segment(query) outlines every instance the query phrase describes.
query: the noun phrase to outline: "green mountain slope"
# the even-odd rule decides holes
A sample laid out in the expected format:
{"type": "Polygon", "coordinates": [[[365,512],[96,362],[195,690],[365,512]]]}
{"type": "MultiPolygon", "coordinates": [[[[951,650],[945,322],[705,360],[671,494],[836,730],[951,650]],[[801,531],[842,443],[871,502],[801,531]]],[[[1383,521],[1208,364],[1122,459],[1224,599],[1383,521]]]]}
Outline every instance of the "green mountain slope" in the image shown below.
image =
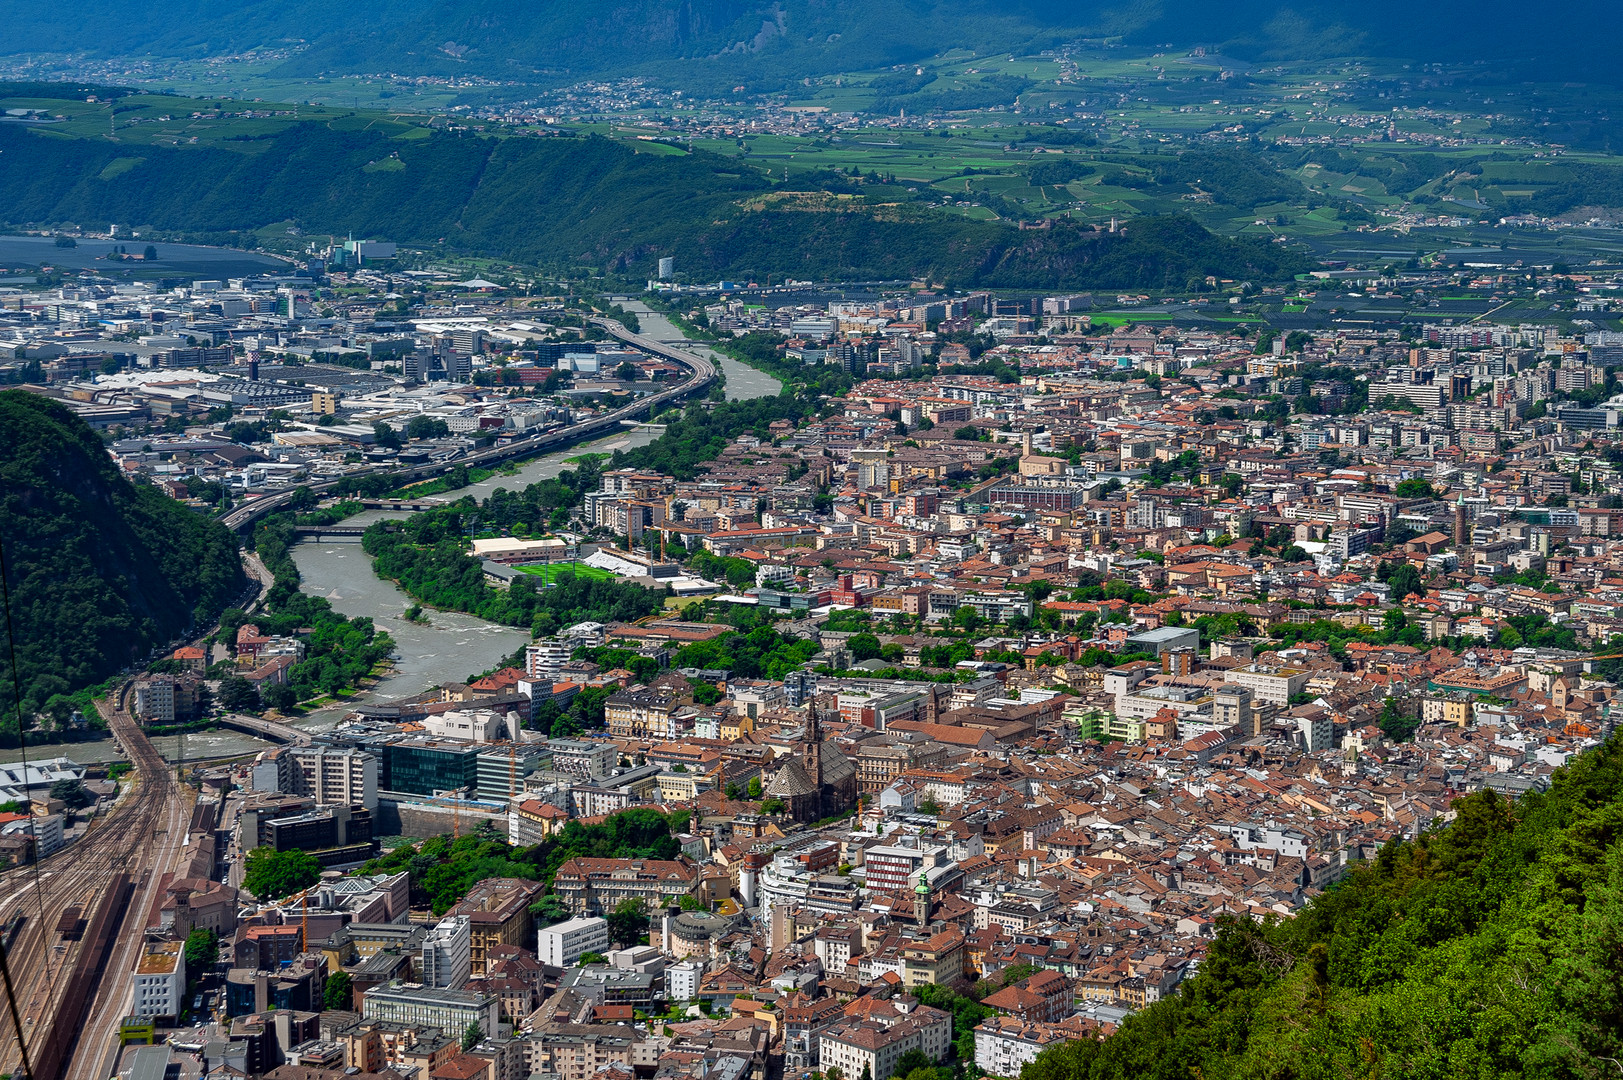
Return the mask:
{"type": "Polygon", "coordinates": [[[55,52],[94,56],[214,57],[259,48],[288,50],[281,72],[291,75],[363,71],[570,80],[597,73],[647,72],[670,84],[729,89],[734,82],[760,89],[785,87],[802,77],[912,62],[952,49],[1035,52],[1085,37],[1176,48],[1200,45],[1237,58],[1298,60],[1339,54],[1509,64],[1546,78],[1552,62],[1566,75],[1616,81],[1620,74],[1607,34],[1584,32],[1615,19],[1615,5],[1599,0],[1565,0],[1533,6],[1504,0],[1442,0],[1422,5],[1376,0],[1354,6],[1329,0],[1238,0],[1222,5],[1186,0],[1122,3],[1111,0],[991,2],[987,0],[385,0],[347,5],[320,0],[241,0],[230,5],[193,0],[78,0],[69,19],[49,0],[0,0],[1,53],[55,52]]]}
{"type": "Polygon", "coordinates": [[[636,153],[623,143],[602,139],[492,138],[441,133],[405,142],[370,131],[337,131],[309,122],[247,145],[251,153],[207,147],[143,147],[132,166],[129,147],[94,139],[67,139],[15,129],[0,129],[0,216],[13,223],[118,222],[202,234],[250,231],[275,222],[296,221],[308,231],[377,236],[415,245],[438,245],[552,266],[592,265],[649,277],[660,255],[675,255],[685,273],[709,277],[926,278],[961,286],[1154,288],[1185,285],[1190,276],[1273,279],[1309,269],[1303,257],[1262,241],[1220,239],[1187,219],[1142,219],[1113,236],[1061,223],[1049,229],[1022,231],[1001,222],[980,222],[918,207],[777,192],[762,174],[718,155],[636,153]]]}
{"type": "MultiPolygon", "coordinates": [[[[61,405],[22,391],[0,392],[0,537],[3,541],[24,712],[41,711],[52,698],[96,683],[193,626],[211,619],[247,585],[230,532],[148,486],[134,485],[120,475],[93,431],[61,405]]],[[[0,702],[7,711],[3,729],[15,732],[14,695],[10,678],[0,681],[0,702]]]]}
{"type": "Polygon", "coordinates": [[[1174,995],[1129,1018],[1110,1039],[1051,1047],[1023,1071],[1021,1080],[1313,1080],[1522,1077],[1573,1080],[1614,1076],[1623,1046],[1623,743],[1616,739],[1560,769],[1548,794],[1529,794],[1512,805],[1486,790],[1455,801],[1456,819],[1410,843],[1392,844],[1292,920],[1260,925],[1241,920],[1224,926],[1199,974],[1174,995]]]}

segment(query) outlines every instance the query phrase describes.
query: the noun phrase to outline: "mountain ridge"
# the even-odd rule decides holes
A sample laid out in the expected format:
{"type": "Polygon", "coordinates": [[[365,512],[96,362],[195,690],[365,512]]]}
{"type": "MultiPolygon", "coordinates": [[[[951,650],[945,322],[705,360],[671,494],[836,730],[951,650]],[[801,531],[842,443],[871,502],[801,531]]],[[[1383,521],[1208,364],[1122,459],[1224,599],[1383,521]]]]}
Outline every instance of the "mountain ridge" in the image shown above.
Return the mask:
{"type": "MultiPolygon", "coordinates": [[[[197,625],[210,621],[247,586],[233,536],[222,526],[180,504],[150,486],[133,484],[118,472],[95,433],[63,405],[29,392],[0,391],[0,536],[4,536],[11,614],[25,714],[46,709],[54,698],[93,685],[197,625]]],[[[0,680],[0,702],[6,710],[5,730],[15,732],[14,693],[10,679],[0,680]]]]}
{"type": "Polygon", "coordinates": [[[1324,0],[1239,0],[1222,6],[1179,0],[990,3],[986,0],[583,0],[569,3],[517,3],[488,0],[385,0],[369,5],[336,6],[319,0],[255,0],[227,8],[194,0],[80,0],[70,22],[47,0],[0,0],[10,54],[50,52],[106,57],[145,55],[195,59],[262,49],[292,49],[276,75],[395,70],[410,74],[473,74],[526,81],[568,80],[591,75],[655,72],[674,82],[739,80],[752,89],[784,88],[803,77],[913,62],[958,47],[983,52],[1039,50],[1082,39],[1112,39],[1140,47],[1191,48],[1201,46],[1247,62],[1312,59],[1353,55],[1430,62],[1485,62],[1545,72],[1557,61],[1564,75],[1616,82],[1621,76],[1602,34],[1573,33],[1576,27],[1607,24],[1613,8],[1599,0],[1569,0],[1533,8],[1503,0],[1450,0],[1423,6],[1380,0],[1353,7],[1324,0]]]}

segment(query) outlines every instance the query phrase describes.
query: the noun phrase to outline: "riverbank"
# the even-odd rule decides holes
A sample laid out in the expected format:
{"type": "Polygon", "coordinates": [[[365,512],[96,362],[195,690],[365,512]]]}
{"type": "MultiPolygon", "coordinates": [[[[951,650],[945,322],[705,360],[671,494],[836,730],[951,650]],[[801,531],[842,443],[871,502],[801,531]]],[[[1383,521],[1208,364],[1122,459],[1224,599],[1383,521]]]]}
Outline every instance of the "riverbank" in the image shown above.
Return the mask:
{"type": "MultiPolygon", "coordinates": [[[[354,694],[289,722],[308,731],[326,730],[359,703],[412,696],[439,684],[465,681],[470,675],[488,669],[529,642],[530,634],[524,629],[500,625],[459,612],[426,608],[427,623],[405,617],[417,602],[392,582],[379,577],[358,542],[306,539],[292,546],[290,555],[301,576],[301,592],[326,598],[336,611],[349,617],[370,617],[377,628],[387,632],[396,645],[387,670],[379,672],[376,681],[357,690],[354,694]]],[[[610,454],[647,445],[659,436],[657,428],[636,428],[533,458],[511,474],[495,476],[456,491],[447,501],[468,495],[485,500],[499,488],[515,490],[558,476],[584,454],[610,454]]],[[[348,519],[350,524],[365,526],[377,521],[410,517],[409,511],[369,510],[348,519]]]]}
{"type": "Polygon", "coordinates": [[[699,354],[712,361],[725,377],[726,400],[736,401],[776,395],[782,391],[783,382],[774,375],[749,365],[713,347],[711,342],[691,337],[666,314],[651,308],[643,301],[629,301],[624,304],[626,310],[636,315],[644,336],[699,354]]]}

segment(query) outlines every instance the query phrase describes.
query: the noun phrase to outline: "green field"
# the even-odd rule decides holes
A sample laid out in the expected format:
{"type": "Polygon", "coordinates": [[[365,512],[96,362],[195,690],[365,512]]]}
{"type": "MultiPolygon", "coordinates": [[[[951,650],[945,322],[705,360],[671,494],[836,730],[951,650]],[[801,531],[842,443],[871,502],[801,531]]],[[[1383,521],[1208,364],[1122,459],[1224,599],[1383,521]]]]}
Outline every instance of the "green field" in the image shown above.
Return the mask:
{"type": "Polygon", "coordinates": [[[611,581],[616,580],[616,575],[602,569],[584,564],[560,562],[540,565],[522,566],[515,568],[524,573],[541,578],[548,584],[554,583],[560,574],[571,573],[576,576],[592,580],[611,581]]]}

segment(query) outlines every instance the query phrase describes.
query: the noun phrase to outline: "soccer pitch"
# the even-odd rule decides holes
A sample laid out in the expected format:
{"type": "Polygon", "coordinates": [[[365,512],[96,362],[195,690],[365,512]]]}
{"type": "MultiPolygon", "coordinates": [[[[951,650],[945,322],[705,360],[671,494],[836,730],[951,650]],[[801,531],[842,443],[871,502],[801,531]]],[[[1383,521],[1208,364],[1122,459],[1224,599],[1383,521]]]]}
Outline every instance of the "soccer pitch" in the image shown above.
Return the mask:
{"type": "Polygon", "coordinates": [[[553,584],[561,573],[572,573],[578,578],[583,578],[608,581],[615,580],[616,576],[608,571],[581,563],[557,562],[540,565],[516,567],[520,572],[541,578],[548,584],[553,584]]]}

